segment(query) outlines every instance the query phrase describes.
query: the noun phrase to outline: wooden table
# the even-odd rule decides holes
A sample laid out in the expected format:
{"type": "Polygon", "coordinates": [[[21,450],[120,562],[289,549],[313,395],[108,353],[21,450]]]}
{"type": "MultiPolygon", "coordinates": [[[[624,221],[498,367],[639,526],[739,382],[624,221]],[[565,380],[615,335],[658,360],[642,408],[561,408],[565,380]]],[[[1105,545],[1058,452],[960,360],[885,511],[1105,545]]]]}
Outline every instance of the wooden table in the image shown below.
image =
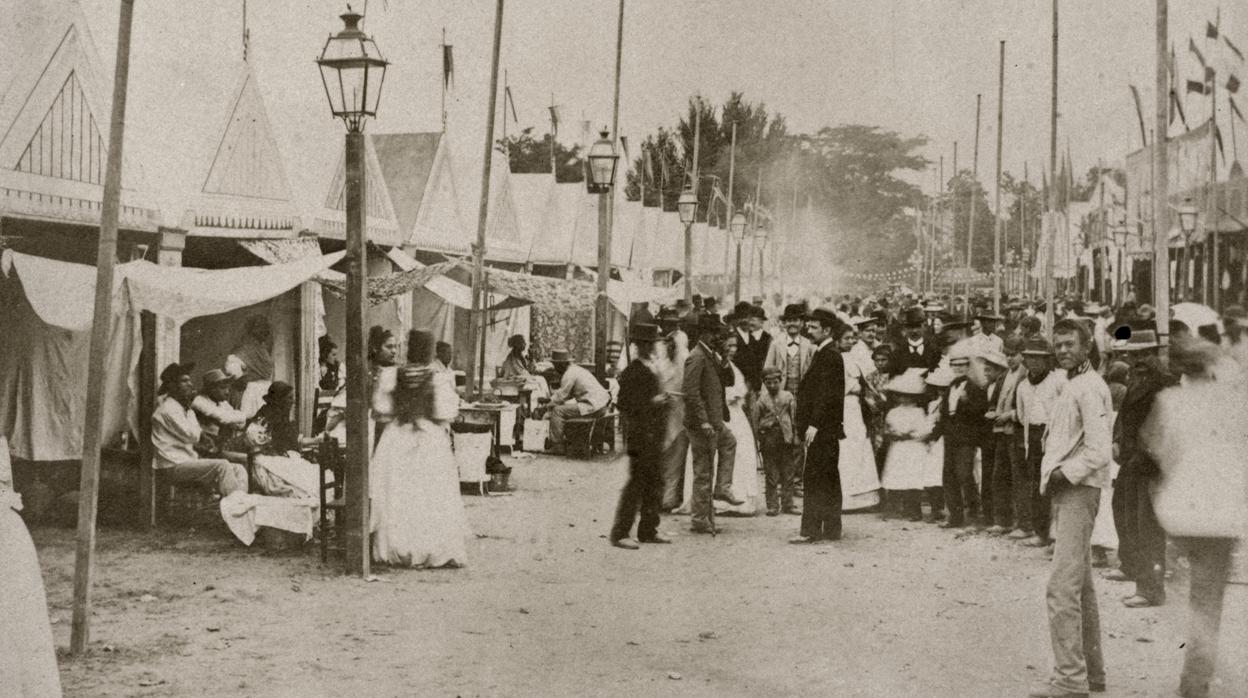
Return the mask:
{"type": "Polygon", "coordinates": [[[503,447],[510,450],[515,444],[514,434],[518,405],[514,403],[501,402],[497,403],[463,403],[459,409],[462,420],[469,423],[484,424],[490,424],[493,433],[491,453],[495,458],[499,456],[503,447]]]}

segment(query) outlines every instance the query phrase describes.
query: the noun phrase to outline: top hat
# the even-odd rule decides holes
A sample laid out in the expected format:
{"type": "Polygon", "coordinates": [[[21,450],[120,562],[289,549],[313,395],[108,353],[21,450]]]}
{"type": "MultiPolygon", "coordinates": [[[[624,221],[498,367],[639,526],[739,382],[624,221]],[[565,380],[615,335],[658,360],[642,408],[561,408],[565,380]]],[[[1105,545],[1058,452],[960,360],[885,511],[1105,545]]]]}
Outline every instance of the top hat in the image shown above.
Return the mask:
{"type": "Polygon", "coordinates": [[[804,320],[806,319],[806,314],[799,304],[789,304],[785,306],[784,311],[781,317],[781,321],[804,320]]]}
{"type": "Polygon", "coordinates": [[[1112,351],[1135,351],[1152,349],[1160,347],[1155,331],[1151,330],[1141,330],[1137,331],[1133,331],[1128,339],[1124,340],[1116,340],[1111,346],[1112,351]]]}
{"type": "Polygon", "coordinates": [[[1033,337],[1026,340],[1021,353],[1025,356],[1053,356],[1054,352],[1049,342],[1044,337],[1033,337]]]}
{"type": "Polygon", "coordinates": [[[926,319],[924,315],[923,309],[916,307],[912,307],[906,309],[901,316],[901,323],[903,327],[911,327],[924,324],[926,319]]]}
{"type": "Polygon", "coordinates": [[[219,369],[211,369],[202,376],[202,382],[205,387],[210,387],[225,381],[230,380],[223,370],[219,369]]]}
{"type": "Polygon", "coordinates": [[[658,342],[661,338],[660,331],[658,326],[654,324],[644,323],[636,323],[630,329],[628,340],[634,342],[658,342]]]}
{"type": "Polygon", "coordinates": [[[550,359],[551,363],[558,364],[562,363],[563,364],[570,363],[570,359],[568,351],[565,349],[555,349],[551,351],[550,359]]]}

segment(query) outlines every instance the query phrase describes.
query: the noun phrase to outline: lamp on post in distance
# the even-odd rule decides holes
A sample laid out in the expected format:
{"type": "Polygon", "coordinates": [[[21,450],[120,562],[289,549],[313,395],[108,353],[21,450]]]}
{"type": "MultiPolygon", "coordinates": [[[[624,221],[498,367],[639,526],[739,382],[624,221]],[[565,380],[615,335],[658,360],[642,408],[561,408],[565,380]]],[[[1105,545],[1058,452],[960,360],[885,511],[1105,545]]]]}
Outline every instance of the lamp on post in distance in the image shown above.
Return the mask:
{"type": "Polygon", "coordinates": [[[680,220],[684,226],[684,295],[687,301],[692,297],[692,242],[691,226],[696,220],[698,202],[696,193],[692,187],[686,187],[679,197],[677,203],[677,208],[680,220]]]}
{"type": "Polygon", "coordinates": [[[340,16],[345,26],[340,32],[329,37],[317,62],[333,117],[342,119],[346,127],[344,166],[346,248],[347,258],[346,348],[347,394],[345,495],[346,533],[345,560],[347,573],[367,577],[370,568],[368,463],[370,448],[368,422],[368,392],[369,374],[366,357],[365,314],[367,277],[366,254],[366,213],[363,127],[366,119],[376,116],[387,64],[373,39],[360,31],[359,24],[363,17],[348,7],[347,12],[340,16]]]}
{"type": "Polygon", "coordinates": [[[611,268],[611,218],[609,206],[610,198],[615,179],[618,157],[611,135],[605,128],[600,134],[600,139],[592,145],[586,157],[586,183],[589,194],[598,194],[598,271],[595,316],[594,367],[599,380],[605,380],[607,368],[607,344],[610,339],[610,309],[607,291],[611,268]]]}
{"type": "Polygon", "coordinates": [[[739,212],[733,215],[730,221],[729,228],[736,244],[736,257],[734,281],[734,303],[740,302],[741,298],[741,259],[742,245],[747,225],[747,220],[743,213],[739,212]]]}

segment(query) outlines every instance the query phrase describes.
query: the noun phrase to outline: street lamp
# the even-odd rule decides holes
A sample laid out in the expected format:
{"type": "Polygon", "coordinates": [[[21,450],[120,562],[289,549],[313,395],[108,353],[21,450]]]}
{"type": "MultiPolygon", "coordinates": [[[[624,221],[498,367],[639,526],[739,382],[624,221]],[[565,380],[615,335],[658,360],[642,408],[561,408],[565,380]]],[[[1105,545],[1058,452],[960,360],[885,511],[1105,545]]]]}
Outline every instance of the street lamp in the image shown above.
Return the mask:
{"type": "Polygon", "coordinates": [[[1177,275],[1179,279],[1178,285],[1180,301],[1186,296],[1186,291],[1189,280],[1186,273],[1190,251],[1190,237],[1195,231],[1197,227],[1198,212],[1189,196],[1178,210],[1179,222],[1184,241],[1177,275]]]}
{"type": "Polygon", "coordinates": [[[734,303],[739,303],[741,298],[741,286],[740,282],[741,270],[741,262],[742,244],[747,223],[746,219],[743,213],[738,212],[732,216],[729,226],[732,235],[736,243],[735,272],[734,283],[734,303]]]}
{"type": "Polygon", "coordinates": [[[597,293],[595,312],[595,329],[594,360],[596,375],[601,379],[606,379],[607,357],[606,346],[609,340],[610,310],[607,288],[611,270],[611,232],[610,197],[615,179],[618,156],[610,133],[604,128],[599,139],[590,148],[586,158],[586,183],[589,194],[598,194],[598,260],[597,293]]]}
{"type": "Polygon", "coordinates": [[[684,226],[684,295],[687,300],[692,298],[692,241],[691,226],[696,220],[698,201],[696,193],[692,187],[688,187],[681,194],[677,202],[677,208],[680,220],[684,226]]]}
{"type": "Polygon", "coordinates": [[[764,277],[764,257],[769,234],[769,230],[765,221],[755,223],[754,238],[754,245],[758,251],[758,295],[765,298],[764,277]]]}
{"type": "Polygon", "coordinates": [[[347,380],[346,461],[346,542],[345,557],[347,572],[367,577],[370,569],[368,463],[370,450],[368,422],[368,369],[366,361],[365,312],[365,289],[367,285],[365,180],[363,127],[366,119],[376,115],[387,64],[374,41],[358,28],[363,16],[348,9],[341,17],[345,25],[342,31],[329,37],[317,61],[333,117],[342,119],[346,126],[344,167],[345,177],[347,276],[346,337],[347,380]]]}

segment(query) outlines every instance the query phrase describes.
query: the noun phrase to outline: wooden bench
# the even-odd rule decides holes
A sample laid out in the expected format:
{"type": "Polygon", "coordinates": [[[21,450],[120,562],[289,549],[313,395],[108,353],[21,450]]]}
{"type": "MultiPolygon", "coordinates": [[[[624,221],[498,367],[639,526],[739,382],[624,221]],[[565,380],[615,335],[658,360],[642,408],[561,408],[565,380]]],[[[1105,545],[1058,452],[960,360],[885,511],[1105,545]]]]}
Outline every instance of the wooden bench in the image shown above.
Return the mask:
{"type": "Polygon", "coordinates": [[[564,422],[564,450],[568,456],[589,458],[601,452],[615,452],[615,435],[618,428],[619,412],[610,403],[602,412],[592,415],[568,418],[564,422]]]}

